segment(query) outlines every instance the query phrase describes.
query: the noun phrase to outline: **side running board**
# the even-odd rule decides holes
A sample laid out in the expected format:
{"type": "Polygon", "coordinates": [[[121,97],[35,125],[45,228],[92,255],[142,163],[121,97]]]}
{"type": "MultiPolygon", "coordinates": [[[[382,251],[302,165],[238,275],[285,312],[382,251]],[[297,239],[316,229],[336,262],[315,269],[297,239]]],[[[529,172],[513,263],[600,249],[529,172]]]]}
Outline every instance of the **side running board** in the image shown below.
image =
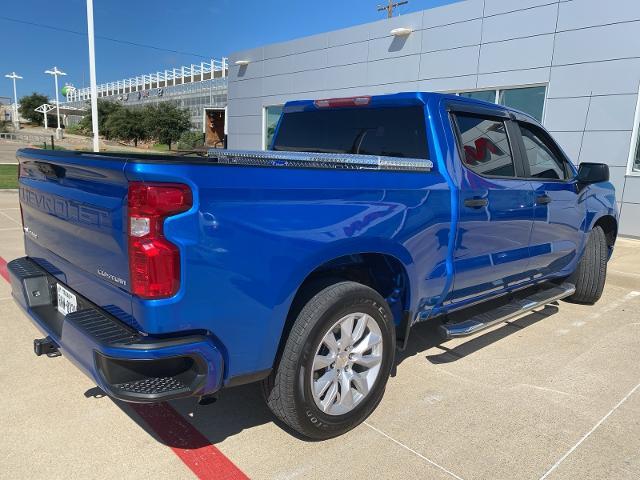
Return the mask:
{"type": "Polygon", "coordinates": [[[471,317],[459,322],[447,322],[439,327],[442,335],[445,339],[449,339],[468,336],[488,328],[499,323],[507,321],[539,307],[545,306],[550,303],[572,295],[575,291],[575,285],[568,283],[564,283],[560,285],[554,284],[543,284],[536,290],[526,295],[514,298],[510,301],[491,310],[476,314],[471,317]]]}

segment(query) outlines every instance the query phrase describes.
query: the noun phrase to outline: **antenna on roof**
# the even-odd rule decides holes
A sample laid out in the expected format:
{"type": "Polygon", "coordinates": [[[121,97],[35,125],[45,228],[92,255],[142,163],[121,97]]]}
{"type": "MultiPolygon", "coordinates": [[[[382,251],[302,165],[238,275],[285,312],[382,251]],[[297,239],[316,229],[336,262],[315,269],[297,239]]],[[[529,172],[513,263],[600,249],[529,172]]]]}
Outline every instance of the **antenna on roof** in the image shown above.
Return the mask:
{"type": "Polygon", "coordinates": [[[387,12],[387,16],[388,18],[392,18],[394,9],[402,5],[408,4],[408,0],[401,1],[397,2],[393,2],[393,0],[389,0],[387,5],[378,5],[377,10],[378,11],[385,11],[387,12]]]}

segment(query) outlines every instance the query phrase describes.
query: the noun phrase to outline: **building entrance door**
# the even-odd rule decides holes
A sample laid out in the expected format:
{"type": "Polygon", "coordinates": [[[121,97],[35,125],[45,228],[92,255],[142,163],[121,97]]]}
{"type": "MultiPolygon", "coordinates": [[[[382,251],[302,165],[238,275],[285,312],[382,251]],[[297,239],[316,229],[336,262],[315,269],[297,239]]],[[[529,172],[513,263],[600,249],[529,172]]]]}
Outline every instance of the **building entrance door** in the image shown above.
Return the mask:
{"type": "Polygon", "coordinates": [[[222,108],[205,108],[205,120],[204,124],[205,132],[205,145],[214,148],[226,148],[226,109],[222,108]]]}

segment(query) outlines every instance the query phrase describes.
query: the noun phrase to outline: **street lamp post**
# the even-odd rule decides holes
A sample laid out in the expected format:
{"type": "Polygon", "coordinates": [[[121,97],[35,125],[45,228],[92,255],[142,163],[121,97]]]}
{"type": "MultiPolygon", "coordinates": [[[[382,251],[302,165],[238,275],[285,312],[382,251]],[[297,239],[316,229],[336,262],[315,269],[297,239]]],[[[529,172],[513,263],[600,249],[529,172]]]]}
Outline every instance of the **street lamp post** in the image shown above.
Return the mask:
{"type": "MultiPolygon", "coordinates": [[[[98,110],[97,105],[97,86],[95,60],[94,22],[93,9],[93,0],[87,0],[86,4],[87,14],[88,43],[89,51],[90,80],[91,98],[92,123],[93,139],[93,152],[99,152],[98,110]]],[[[131,82],[129,88],[131,91],[131,82]]]]}
{"type": "Polygon", "coordinates": [[[62,133],[60,119],[59,101],[58,80],[58,76],[65,76],[66,74],[58,69],[55,65],[52,70],[46,70],[45,73],[54,76],[55,87],[56,101],[57,124],[56,135],[56,139],[62,139],[62,133]]]}
{"type": "Polygon", "coordinates": [[[14,111],[13,122],[16,129],[19,130],[19,116],[17,99],[16,80],[24,78],[20,76],[13,72],[10,74],[5,75],[5,77],[13,80],[14,105],[13,106],[14,111]]]}

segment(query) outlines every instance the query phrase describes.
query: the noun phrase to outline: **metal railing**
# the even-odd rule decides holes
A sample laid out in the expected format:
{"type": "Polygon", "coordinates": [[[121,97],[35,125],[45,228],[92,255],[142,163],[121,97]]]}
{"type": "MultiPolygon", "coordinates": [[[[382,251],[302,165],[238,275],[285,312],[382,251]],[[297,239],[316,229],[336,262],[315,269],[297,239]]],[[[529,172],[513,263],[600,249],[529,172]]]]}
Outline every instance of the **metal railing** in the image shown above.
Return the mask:
{"type": "MultiPolygon", "coordinates": [[[[99,98],[113,96],[131,94],[141,91],[156,89],[166,89],[167,87],[205,81],[216,78],[226,78],[228,69],[227,58],[223,56],[221,60],[212,59],[209,61],[161,71],[97,85],[97,94],[99,98]]],[[[91,99],[91,88],[72,88],[67,95],[67,102],[84,101],[91,99]]]]}
{"type": "Polygon", "coordinates": [[[8,133],[0,133],[0,140],[6,140],[22,142],[36,145],[37,144],[43,144],[45,149],[47,147],[47,143],[50,142],[51,148],[55,148],[55,144],[54,135],[45,135],[29,133],[12,132],[8,133]]]}

